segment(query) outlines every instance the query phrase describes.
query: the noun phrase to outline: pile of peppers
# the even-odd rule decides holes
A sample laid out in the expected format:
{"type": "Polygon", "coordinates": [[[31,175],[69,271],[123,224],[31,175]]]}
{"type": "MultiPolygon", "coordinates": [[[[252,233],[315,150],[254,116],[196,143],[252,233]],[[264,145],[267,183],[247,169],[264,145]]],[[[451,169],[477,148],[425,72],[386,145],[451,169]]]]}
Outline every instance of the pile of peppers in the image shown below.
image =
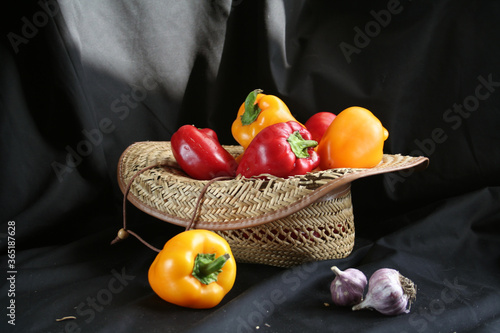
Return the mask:
{"type": "MultiPolygon", "coordinates": [[[[183,125],[171,138],[172,152],[180,168],[190,177],[200,180],[216,180],[220,177],[265,177],[269,175],[285,178],[296,175],[302,175],[312,171],[336,168],[372,168],[382,160],[384,142],[388,136],[388,132],[374,114],[365,108],[355,106],[345,109],[337,115],[330,112],[317,112],[303,124],[296,120],[285,103],[276,96],[263,94],[262,90],[257,89],[249,93],[239,110],[231,128],[234,139],[243,147],[244,151],[240,156],[234,157],[221,145],[215,132],[207,128],[198,128],[192,125],[183,125]]],[[[148,278],[154,292],[168,302],[184,307],[197,308],[210,308],[218,305],[234,284],[236,275],[236,264],[228,244],[222,237],[208,230],[187,230],[170,239],[159,253],[150,268],[148,278]]]]}
{"type": "Polygon", "coordinates": [[[238,110],[236,117],[231,127],[232,136],[244,148],[244,153],[236,157],[228,153],[220,143],[215,132],[208,128],[201,129],[191,125],[184,125],[172,136],[171,143],[174,156],[180,166],[190,177],[200,180],[209,180],[218,177],[234,177],[238,175],[246,177],[263,177],[270,175],[286,178],[291,176],[302,175],[315,170],[323,170],[337,168],[372,168],[382,161],[384,143],[388,137],[388,132],[377,117],[366,108],[355,106],[345,109],[337,115],[330,112],[319,112],[313,115],[303,125],[294,117],[285,103],[276,96],[263,94],[263,90],[257,89],[250,92],[238,110]]]}

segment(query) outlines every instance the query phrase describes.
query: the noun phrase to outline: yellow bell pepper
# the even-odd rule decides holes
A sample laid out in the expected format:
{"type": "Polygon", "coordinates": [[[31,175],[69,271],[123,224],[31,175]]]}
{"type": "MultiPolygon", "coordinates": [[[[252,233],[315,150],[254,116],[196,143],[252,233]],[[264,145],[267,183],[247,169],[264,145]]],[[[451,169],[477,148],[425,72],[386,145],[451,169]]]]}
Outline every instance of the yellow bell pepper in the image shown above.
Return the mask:
{"type": "Polygon", "coordinates": [[[148,274],[148,279],[151,287],[156,294],[166,301],[184,307],[200,309],[211,308],[219,304],[222,299],[233,287],[236,275],[236,264],[229,245],[226,240],[211,231],[201,229],[184,231],[170,239],[159,253],[150,267],[148,274]]]}
{"type": "Polygon", "coordinates": [[[335,117],[323,136],[318,146],[317,151],[320,157],[320,169],[347,168],[370,168],[375,166],[382,160],[384,143],[389,134],[380,121],[371,111],[361,107],[354,106],[346,109],[341,112],[335,117]]]}
{"type": "Polygon", "coordinates": [[[277,123],[292,121],[297,121],[292,115],[287,106],[281,99],[275,96],[262,94],[262,90],[256,89],[249,94],[237,113],[237,117],[233,123],[231,128],[234,139],[245,149],[246,149],[255,136],[264,128],[277,123]]]}

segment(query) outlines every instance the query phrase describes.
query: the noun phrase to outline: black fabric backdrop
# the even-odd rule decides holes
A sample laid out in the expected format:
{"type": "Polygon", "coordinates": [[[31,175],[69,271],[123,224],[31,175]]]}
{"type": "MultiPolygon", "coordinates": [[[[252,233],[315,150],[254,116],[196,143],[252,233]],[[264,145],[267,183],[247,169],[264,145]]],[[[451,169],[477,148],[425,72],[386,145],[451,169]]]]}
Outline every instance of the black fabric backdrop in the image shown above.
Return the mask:
{"type": "MultiPolygon", "coordinates": [[[[387,332],[500,332],[500,148],[500,20],[500,2],[491,0],[385,1],[259,1],[237,0],[150,1],[42,0],[3,5],[0,81],[1,135],[0,236],[2,270],[0,331],[9,332],[387,332]],[[384,152],[429,156],[429,169],[419,173],[403,172],[357,180],[352,186],[356,233],[356,247],[348,258],[311,263],[289,269],[239,263],[235,286],[218,307],[207,310],[183,309],[160,300],[149,287],[146,273],[156,254],[133,239],[109,246],[121,224],[121,196],[116,179],[117,159],[127,146],[140,140],[168,140],[178,127],[187,123],[216,130],[223,144],[235,144],[229,128],[247,93],[257,87],[282,98],[300,122],[319,111],[339,112],[348,106],[359,105],[371,109],[390,132],[384,152]],[[409,314],[389,318],[373,311],[355,312],[329,305],[330,266],[359,268],[368,276],[378,268],[392,267],[409,277],[418,285],[418,294],[409,314]],[[74,320],[56,321],[64,316],[76,316],[74,320]]],[[[148,241],[160,247],[182,229],[154,219],[130,206],[128,223],[148,241]]]]}

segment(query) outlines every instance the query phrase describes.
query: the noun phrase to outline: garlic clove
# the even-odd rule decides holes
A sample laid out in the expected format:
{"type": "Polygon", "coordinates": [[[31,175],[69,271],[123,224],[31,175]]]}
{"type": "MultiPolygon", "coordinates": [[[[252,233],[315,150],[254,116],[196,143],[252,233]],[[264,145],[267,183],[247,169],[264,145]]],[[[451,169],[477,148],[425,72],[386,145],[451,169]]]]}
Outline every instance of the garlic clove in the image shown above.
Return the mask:
{"type": "Polygon", "coordinates": [[[333,303],[340,306],[349,306],[361,302],[363,298],[364,290],[367,284],[367,278],[359,269],[351,268],[341,271],[338,267],[334,266],[330,268],[336,275],[330,286],[331,295],[333,303]]]}
{"type": "Polygon", "coordinates": [[[396,270],[388,268],[378,269],[370,278],[368,286],[368,291],[363,301],[352,308],[353,311],[367,308],[374,309],[379,312],[386,315],[395,315],[405,313],[409,313],[412,301],[416,300],[416,285],[410,280],[402,275],[396,270]]]}

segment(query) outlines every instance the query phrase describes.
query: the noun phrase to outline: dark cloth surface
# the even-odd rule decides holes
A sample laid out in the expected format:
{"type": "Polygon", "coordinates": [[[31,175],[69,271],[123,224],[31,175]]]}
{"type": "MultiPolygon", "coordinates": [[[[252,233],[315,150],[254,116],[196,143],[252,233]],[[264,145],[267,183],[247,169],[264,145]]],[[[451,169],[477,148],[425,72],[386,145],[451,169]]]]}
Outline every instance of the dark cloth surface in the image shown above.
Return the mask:
{"type": "MultiPolygon", "coordinates": [[[[498,1],[281,1],[216,0],[206,1],[70,1],[42,0],[3,5],[0,53],[0,166],[1,262],[4,279],[0,286],[0,332],[464,332],[500,332],[500,131],[500,30],[498,1]],[[115,177],[119,155],[133,142],[167,140],[183,124],[214,128],[223,144],[235,144],[229,127],[246,95],[257,87],[284,100],[296,118],[303,122],[319,110],[337,113],[353,104],[369,108],[391,133],[383,149],[385,153],[429,156],[431,162],[425,171],[380,175],[354,181],[352,188],[357,243],[348,258],[315,262],[287,269],[254,264],[239,264],[235,285],[219,306],[206,310],[185,309],[162,301],[149,287],[146,273],[156,254],[134,239],[109,246],[122,222],[122,196],[115,177]],[[409,314],[389,318],[374,311],[357,311],[331,305],[329,286],[333,279],[331,266],[360,268],[368,277],[377,269],[390,266],[416,282],[419,291],[409,314]],[[77,319],[57,320],[71,315],[77,319]]],[[[128,222],[141,236],[158,247],[183,230],[128,207],[128,222]]]]}

